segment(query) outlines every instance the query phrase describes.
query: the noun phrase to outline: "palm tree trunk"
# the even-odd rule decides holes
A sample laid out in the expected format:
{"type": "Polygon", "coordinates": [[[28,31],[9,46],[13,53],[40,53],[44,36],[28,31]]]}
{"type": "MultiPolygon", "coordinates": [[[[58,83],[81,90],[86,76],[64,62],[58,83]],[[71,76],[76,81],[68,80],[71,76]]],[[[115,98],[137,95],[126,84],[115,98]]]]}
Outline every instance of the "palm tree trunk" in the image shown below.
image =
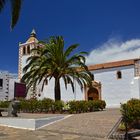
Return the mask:
{"type": "Polygon", "coordinates": [[[61,96],[60,85],[60,79],[56,78],[55,79],[55,92],[54,90],[55,94],[55,101],[60,100],[61,100],[61,96]]]}

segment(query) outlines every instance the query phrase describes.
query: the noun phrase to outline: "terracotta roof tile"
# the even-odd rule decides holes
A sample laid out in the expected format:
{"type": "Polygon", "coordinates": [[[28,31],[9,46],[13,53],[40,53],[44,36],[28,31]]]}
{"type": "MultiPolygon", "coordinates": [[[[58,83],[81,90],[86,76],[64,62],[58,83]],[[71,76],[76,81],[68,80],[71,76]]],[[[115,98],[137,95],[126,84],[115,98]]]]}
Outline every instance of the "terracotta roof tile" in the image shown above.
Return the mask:
{"type": "Polygon", "coordinates": [[[90,71],[93,70],[105,69],[109,68],[120,67],[125,66],[134,65],[134,64],[136,60],[140,60],[140,59],[132,59],[128,60],[125,60],[112,62],[104,63],[101,64],[89,65],[88,68],[90,71]]]}

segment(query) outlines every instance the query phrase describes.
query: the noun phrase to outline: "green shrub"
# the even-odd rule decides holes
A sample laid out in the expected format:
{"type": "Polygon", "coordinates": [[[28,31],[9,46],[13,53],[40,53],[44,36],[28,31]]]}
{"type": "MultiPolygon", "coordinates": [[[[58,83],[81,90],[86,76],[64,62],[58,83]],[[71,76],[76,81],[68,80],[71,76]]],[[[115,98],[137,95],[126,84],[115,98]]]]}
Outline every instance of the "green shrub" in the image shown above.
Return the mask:
{"type": "Polygon", "coordinates": [[[99,100],[99,105],[100,103],[99,108],[100,109],[102,110],[105,109],[106,105],[106,102],[103,100],[99,100]]]}
{"type": "Polygon", "coordinates": [[[95,110],[94,105],[94,101],[90,100],[89,102],[88,100],[88,109],[91,113],[92,112],[95,110]]]}
{"type": "Polygon", "coordinates": [[[10,102],[6,101],[0,101],[0,108],[8,108],[10,102]]]}
{"type": "Polygon", "coordinates": [[[138,123],[140,119],[140,100],[136,99],[133,99],[129,100],[126,104],[122,104],[121,107],[121,111],[124,123],[126,121],[130,127],[133,126],[133,125],[138,123]]]}
{"type": "MultiPolygon", "coordinates": [[[[70,101],[66,103],[65,103],[62,101],[55,101],[51,99],[47,98],[45,98],[42,100],[37,100],[36,98],[33,98],[29,99],[19,99],[20,101],[20,111],[25,112],[32,112],[30,113],[39,112],[44,112],[46,113],[51,112],[56,113],[54,112],[61,113],[65,111],[69,111],[69,113],[80,113],[102,110],[104,109],[106,105],[105,101],[98,100],[88,101],[81,100],[79,101],[70,101]]],[[[0,107],[3,108],[7,108],[9,106],[9,102],[7,101],[2,102],[1,100],[0,105],[0,107]]]]}
{"type": "Polygon", "coordinates": [[[79,107],[78,111],[79,113],[84,112],[88,112],[88,102],[86,101],[79,101],[79,104],[78,109],[79,107]]]}
{"type": "Polygon", "coordinates": [[[100,103],[102,103],[98,100],[94,100],[93,103],[93,111],[99,111],[100,109],[100,103]]]}
{"type": "Polygon", "coordinates": [[[36,111],[41,113],[42,111],[43,113],[44,108],[42,100],[38,100],[37,103],[37,107],[36,111]]]}
{"type": "Polygon", "coordinates": [[[42,101],[41,99],[43,111],[46,112],[52,111],[53,109],[54,100],[53,100],[49,98],[44,98],[42,101]]]}
{"type": "Polygon", "coordinates": [[[105,101],[99,100],[94,100],[92,101],[72,101],[68,102],[69,106],[69,112],[72,113],[77,113],[86,112],[91,111],[89,112],[103,110],[104,109],[106,105],[105,101]]]}
{"type": "Polygon", "coordinates": [[[37,112],[38,107],[37,109],[38,105],[38,100],[34,98],[32,98],[28,100],[27,99],[28,111],[32,113],[37,112]]]}
{"type": "Polygon", "coordinates": [[[72,113],[78,113],[79,109],[79,101],[70,101],[68,102],[69,106],[69,112],[72,113]]]}
{"type": "Polygon", "coordinates": [[[101,100],[90,100],[92,101],[88,101],[88,107],[90,112],[95,111],[97,111],[105,109],[106,105],[105,101],[101,100]]]}
{"type": "Polygon", "coordinates": [[[83,100],[79,101],[72,101],[68,102],[69,106],[69,112],[72,113],[77,113],[88,112],[88,102],[86,101],[81,101],[83,100]]]}
{"type": "Polygon", "coordinates": [[[52,109],[53,113],[57,112],[62,113],[64,106],[64,102],[62,101],[55,101],[53,104],[53,108],[52,109]]]}
{"type": "Polygon", "coordinates": [[[28,101],[24,99],[21,99],[20,102],[20,110],[24,112],[28,112],[28,101]]]}
{"type": "Polygon", "coordinates": [[[25,99],[20,99],[20,110],[24,112],[33,112],[31,113],[36,112],[47,112],[52,110],[52,106],[54,101],[53,100],[48,98],[44,98],[43,100],[38,100],[34,98],[32,98],[27,100],[25,99]]]}

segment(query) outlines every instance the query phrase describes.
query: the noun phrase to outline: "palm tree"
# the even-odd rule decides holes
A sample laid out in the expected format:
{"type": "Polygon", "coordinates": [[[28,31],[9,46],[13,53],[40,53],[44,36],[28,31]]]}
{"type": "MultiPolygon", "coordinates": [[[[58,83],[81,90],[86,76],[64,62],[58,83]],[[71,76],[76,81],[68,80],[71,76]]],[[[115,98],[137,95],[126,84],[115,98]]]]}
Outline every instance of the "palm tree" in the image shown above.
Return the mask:
{"type": "Polygon", "coordinates": [[[62,80],[63,78],[66,89],[67,89],[67,84],[70,84],[74,93],[74,82],[73,82],[75,79],[80,86],[82,90],[84,86],[91,86],[91,81],[93,80],[93,76],[91,72],[90,72],[85,64],[85,57],[82,55],[87,53],[86,52],[82,52],[75,54],[73,54],[73,50],[77,48],[77,44],[72,45],[65,50],[64,49],[64,42],[63,37],[59,36],[55,37],[51,37],[49,41],[41,42],[40,42],[43,46],[44,47],[37,48],[32,50],[32,53],[37,54],[37,55],[30,56],[27,61],[28,63],[24,68],[23,70],[25,74],[22,78],[22,82],[23,80],[26,84],[29,89],[32,85],[34,87],[42,81],[42,89],[43,91],[44,83],[53,78],[55,79],[55,85],[54,90],[55,96],[55,100],[61,100],[60,81],[61,78],[62,80]]]}
{"type": "MultiPolygon", "coordinates": [[[[10,0],[11,8],[11,16],[12,14],[11,23],[11,29],[13,29],[17,22],[20,14],[21,4],[22,4],[22,0],[10,0]]],[[[0,0],[0,13],[2,11],[5,6],[6,2],[9,2],[6,0],[0,0]]]]}

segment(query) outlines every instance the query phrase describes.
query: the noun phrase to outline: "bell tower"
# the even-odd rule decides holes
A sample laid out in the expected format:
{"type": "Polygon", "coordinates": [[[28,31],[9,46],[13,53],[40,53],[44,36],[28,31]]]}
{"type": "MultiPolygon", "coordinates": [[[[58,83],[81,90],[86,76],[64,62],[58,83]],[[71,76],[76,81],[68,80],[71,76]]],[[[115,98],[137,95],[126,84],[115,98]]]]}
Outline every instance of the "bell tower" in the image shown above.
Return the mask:
{"type": "Polygon", "coordinates": [[[26,61],[29,56],[31,56],[31,49],[38,47],[38,41],[36,37],[36,33],[34,29],[33,29],[31,33],[30,34],[29,38],[28,39],[25,43],[19,43],[19,55],[18,70],[18,78],[20,81],[23,75],[23,69],[26,65],[27,63],[26,61]]]}
{"type": "MultiPolygon", "coordinates": [[[[31,53],[31,50],[34,48],[43,47],[37,42],[39,42],[36,37],[36,33],[34,29],[33,29],[28,39],[25,43],[19,43],[19,56],[18,71],[18,78],[20,81],[23,75],[24,75],[23,70],[23,69],[27,64],[27,60],[31,55],[35,55],[31,53]]],[[[41,85],[37,85],[34,89],[31,85],[31,87],[28,91],[27,96],[27,98],[34,97],[41,98],[39,99],[43,98],[43,96],[45,95],[41,94],[41,85]]]]}

